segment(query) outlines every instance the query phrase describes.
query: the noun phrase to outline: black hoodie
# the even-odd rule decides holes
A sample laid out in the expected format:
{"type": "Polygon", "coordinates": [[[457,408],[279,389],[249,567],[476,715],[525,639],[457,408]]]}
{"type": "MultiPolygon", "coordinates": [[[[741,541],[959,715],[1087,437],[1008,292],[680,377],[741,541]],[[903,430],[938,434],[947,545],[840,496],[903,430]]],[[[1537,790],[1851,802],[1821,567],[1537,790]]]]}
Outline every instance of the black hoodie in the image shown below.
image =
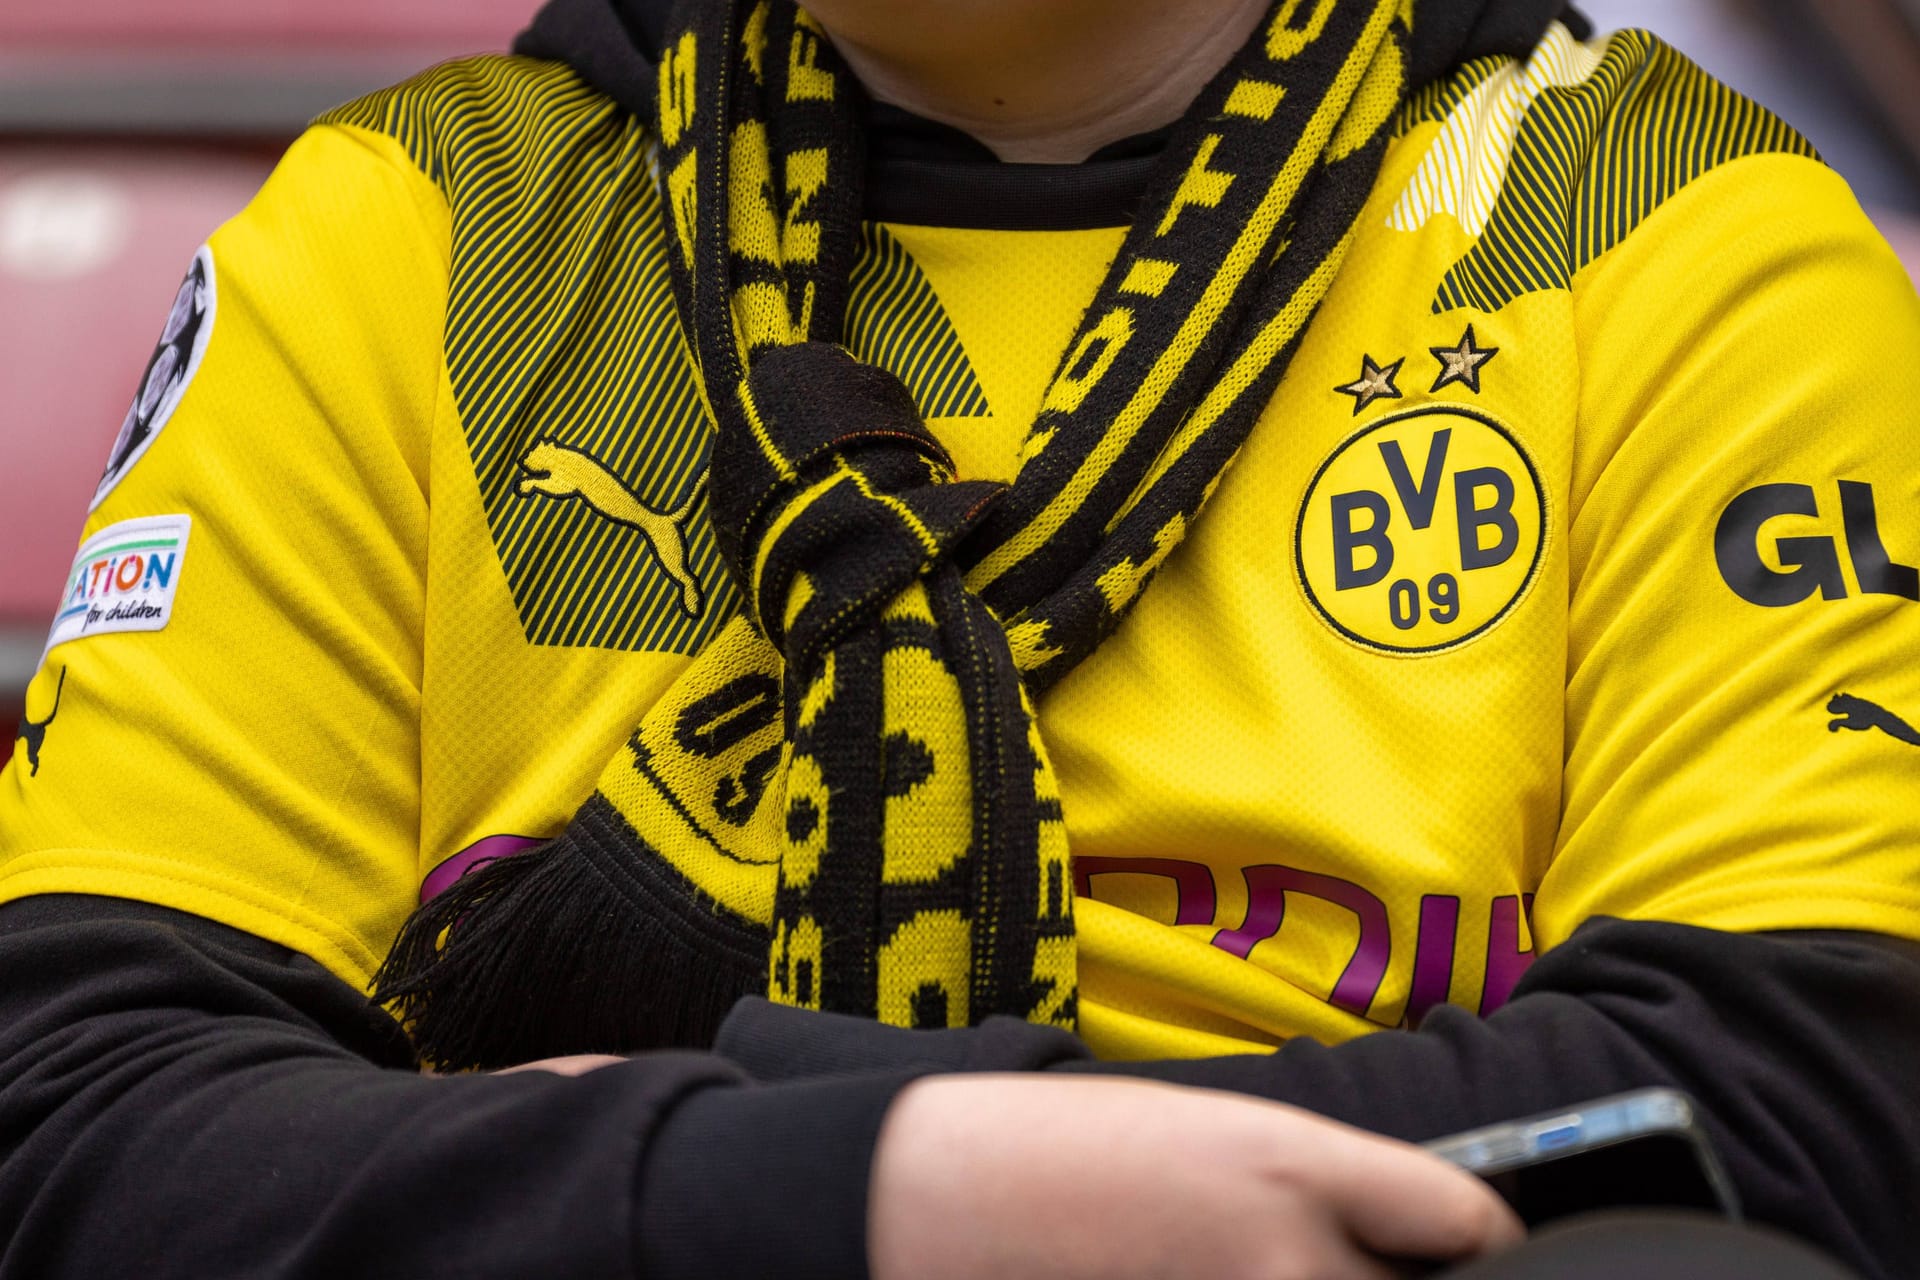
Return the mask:
{"type": "MultiPolygon", "coordinates": [[[[0,1277],[434,1276],[863,1277],[868,1169],[878,1128],[898,1088],[925,1071],[1005,1069],[1124,1072],[1272,1097],[1415,1141],[1646,1084],[1677,1085],[1695,1094],[1752,1216],[1812,1238],[1875,1276],[1920,1276],[1920,951],[1901,943],[1849,934],[1738,937],[1666,924],[1595,920],[1532,967],[1507,1008],[1487,1021],[1442,1007],[1416,1032],[1385,1032],[1333,1049],[1298,1041],[1272,1056],[1148,1064],[1094,1064],[1071,1036],[1004,1022],[965,1032],[908,1033],[744,1002],[723,1030],[716,1054],[658,1054],[574,1080],[538,1074],[426,1080],[395,1023],[308,958],[198,918],[128,901],[49,896],[0,907],[0,1277]]],[[[1123,223],[1161,140],[1152,134],[1116,145],[1085,166],[1001,166],[965,135],[879,107],[870,121],[870,216],[991,227],[1074,227],[1123,223]]],[[[553,0],[521,42],[522,52],[568,60],[591,85],[643,112],[665,6],[657,0],[553,0]]],[[[1522,51],[1538,34],[1543,7],[1460,2],[1428,10],[1474,53],[1522,51]]]]}

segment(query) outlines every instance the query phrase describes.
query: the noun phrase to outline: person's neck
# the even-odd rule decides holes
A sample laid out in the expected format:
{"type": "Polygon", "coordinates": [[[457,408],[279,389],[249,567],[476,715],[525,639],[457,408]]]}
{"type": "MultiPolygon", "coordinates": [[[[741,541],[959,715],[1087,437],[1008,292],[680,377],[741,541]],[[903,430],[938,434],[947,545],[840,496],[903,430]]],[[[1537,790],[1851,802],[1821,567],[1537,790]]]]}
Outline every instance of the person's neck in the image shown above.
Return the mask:
{"type": "Polygon", "coordinates": [[[870,94],[878,100],[965,131],[1007,162],[1078,163],[1109,143],[1166,125],[1180,117],[1205,85],[1245,43],[1269,7],[1267,0],[920,0],[815,0],[807,5],[870,94]]]}

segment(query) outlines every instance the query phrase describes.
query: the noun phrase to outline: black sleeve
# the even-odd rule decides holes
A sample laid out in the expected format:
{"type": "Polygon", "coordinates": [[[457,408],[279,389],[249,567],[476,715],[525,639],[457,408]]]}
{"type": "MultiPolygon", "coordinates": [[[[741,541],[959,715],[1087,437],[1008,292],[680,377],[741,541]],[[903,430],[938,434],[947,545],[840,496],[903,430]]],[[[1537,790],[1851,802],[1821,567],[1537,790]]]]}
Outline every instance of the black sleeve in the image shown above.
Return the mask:
{"type": "Polygon", "coordinates": [[[565,1277],[864,1276],[867,1175],[880,1121],[905,1075],[759,1086],[711,1054],[650,1055],[572,1080],[543,1073],[434,1079],[421,1075],[396,1024],[309,959],[201,919],[140,904],[85,897],[41,897],[0,908],[0,1280],[139,1277],[565,1277]]]}
{"type": "Polygon", "coordinates": [[[1871,1276],[1920,1277],[1920,948],[1890,939],[1853,933],[1736,935],[1664,923],[1595,920],[1532,965],[1510,1004],[1483,1022],[1459,1008],[1440,1006],[1413,1032],[1385,1031],[1332,1048],[1297,1039],[1271,1055],[1138,1063],[1098,1063],[1071,1035],[1006,1020],[968,1031],[912,1032],[744,1002],[723,1027],[718,1049],[763,1080],[787,1079],[888,1065],[926,1070],[1034,1070],[1128,1074],[1273,1098],[1405,1140],[1422,1141],[1639,1087],[1674,1086],[1693,1095],[1751,1217],[1813,1240],[1871,1276]]]}

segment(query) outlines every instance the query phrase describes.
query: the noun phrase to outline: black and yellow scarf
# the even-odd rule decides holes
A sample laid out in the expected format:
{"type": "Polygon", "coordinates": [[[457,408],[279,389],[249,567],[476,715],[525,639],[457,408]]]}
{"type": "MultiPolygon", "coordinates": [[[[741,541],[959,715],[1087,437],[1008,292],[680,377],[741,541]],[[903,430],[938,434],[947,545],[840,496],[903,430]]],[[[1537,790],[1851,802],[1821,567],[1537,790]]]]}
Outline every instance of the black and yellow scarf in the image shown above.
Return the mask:
{"type": "Polygon", "coordinates": [[[788,0],[682,2],[659,61],[655,137],[678,309],[714,424],[708,504],[721,549],[747,603],[633,731],[566,832],[536,851],[481,866],[413,916],[376,979],[376,998],[402,1012],[424,1054],[445,1066],[492,1067],[560,1053],[707,1044],[729,1005],[744,993],[916,1027],[966,1026],[998,1014],[1073,1028],[1076,998],[1072,881],[1059,795],[1032,703],[1113,631],[1197,517],[1258,418],[1343,259],[1412,77],[1450,63],[1453,49],[1410,46],[1414,0],[1283,0],[1177,126],[1125,243],[1061,359],[1010,485],[960,480],[899,381],[839,348],[858,233],[862,163],[859,90],[818,26],[788,0]]]}

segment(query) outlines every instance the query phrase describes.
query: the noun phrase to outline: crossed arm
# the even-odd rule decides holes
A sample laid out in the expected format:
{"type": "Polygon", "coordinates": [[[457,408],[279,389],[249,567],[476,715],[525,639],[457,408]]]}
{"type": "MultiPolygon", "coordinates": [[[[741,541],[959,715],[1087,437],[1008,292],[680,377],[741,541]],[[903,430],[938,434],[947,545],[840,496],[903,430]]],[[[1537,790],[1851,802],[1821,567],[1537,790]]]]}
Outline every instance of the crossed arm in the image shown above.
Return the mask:
{"type": "MultiPolygon", "coordinates": [[[[1642,1085],[1673,1084],[1695,1094],[1752,1215],[1818,1241],[1871,1276],[1900,1276],[1920,1232],[1910,1190],[1920,1184],[1920,1022],[1920,947],[1859,934],[1740,936],[1654,923],[1596,921],[1533,966],[1508,1007],[1484,1022],[1444,1006],[1413,1032],[1383,1032],[1333,1049],[1298,1040],[1271,1056],[1135,1064],[1091,1062],[1073,1037],[1006,1021],[967,1031],[909,1032],[745,1001],[723,1029],[716,1055],[666,1055],[570,1081],[541,1073],[425,1081],[396,1025],[306,958],[192,916],[119,900],[49,896],[0,910],[0,1276],[277,1274],[865,1275],[870,1181],[882,1127],[905,1086],[928,1073],[1002,1071],[1142,1077],[1284,1102],[1391,1136],[1414,1140],[1642,1085]]],[[[1194,1131],[1208,1167],[1245,1168],[1238,1138],[1194,1131]]],[[[1331,1150],[1325,1133],[1253,1143],[1331,1150]]],[[[1098,1211],[1097,1178],[1074,1204],[1098,1211]]]]}

